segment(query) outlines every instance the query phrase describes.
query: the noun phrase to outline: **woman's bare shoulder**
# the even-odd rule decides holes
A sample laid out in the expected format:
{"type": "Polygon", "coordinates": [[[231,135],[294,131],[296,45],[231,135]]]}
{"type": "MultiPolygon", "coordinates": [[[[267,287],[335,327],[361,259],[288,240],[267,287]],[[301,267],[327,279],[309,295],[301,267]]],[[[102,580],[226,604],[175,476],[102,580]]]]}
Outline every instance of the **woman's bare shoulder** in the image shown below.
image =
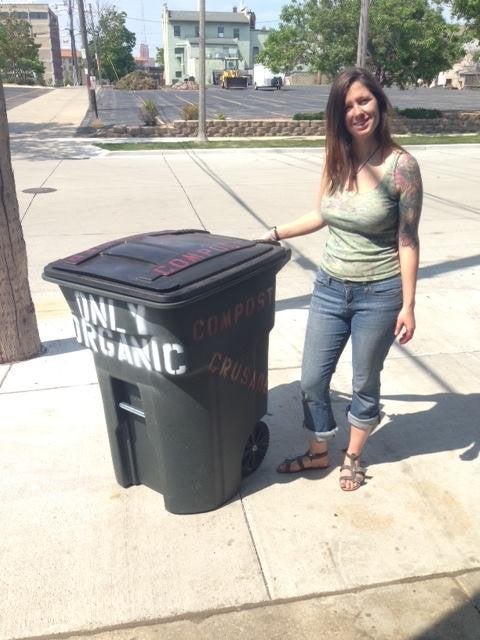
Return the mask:
{"type": "Polygon", "coordinates": [[[422,179],[419,165],[416,159],[408,151],[401,149],[397,152],[398,156],[394,166],[394,181],[398,192],[401,193],[414,190],[415,191],[422,192],[422,179]]]}
{"type": "Polygon", "coordinates": [[[418,171],[418,163],[414,156],[412,155],[406,150],[401,147],[393,147],[388,153],[388,157],[392,157],[392,160],[394,160],[397,168],[407,168],[411,169],[414,168],[418,171]]]}

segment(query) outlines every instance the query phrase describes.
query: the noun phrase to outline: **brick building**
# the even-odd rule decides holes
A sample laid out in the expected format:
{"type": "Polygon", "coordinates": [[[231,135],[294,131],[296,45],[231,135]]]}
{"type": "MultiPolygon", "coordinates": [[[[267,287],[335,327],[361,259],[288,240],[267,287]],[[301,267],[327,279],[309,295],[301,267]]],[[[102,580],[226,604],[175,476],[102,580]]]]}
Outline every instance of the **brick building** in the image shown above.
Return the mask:
{"type": "Polygon", "coordinates": [[[12,14],[18,18],[25,19],[31,24],[36,43],[40,45],[39,54],[40,60],[45,64],[45,71],[44,78],[47,85],[59,86],[63,85],[63,74],[60,41],[58,18],[49,7],[47,3],[37,4],[14,3],[4,4],[0,4],[0,16],[12,14]]]}

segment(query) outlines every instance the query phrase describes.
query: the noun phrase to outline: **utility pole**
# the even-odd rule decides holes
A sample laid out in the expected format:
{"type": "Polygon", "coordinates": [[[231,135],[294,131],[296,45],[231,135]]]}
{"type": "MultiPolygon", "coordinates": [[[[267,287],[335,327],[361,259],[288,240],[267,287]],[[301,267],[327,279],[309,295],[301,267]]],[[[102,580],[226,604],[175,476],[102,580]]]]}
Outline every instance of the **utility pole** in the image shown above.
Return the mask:
{"type": "Polygon", "coordinates": [[[73,16],[73,0],[68,0],[68,10],[70,25],[69,31],[70,35],[71,46],[72,64],[72,79],[75,86],[81,84],[81,77],[79,73],[78,67],[78,63],[76,47],[75,38],[73,16]]]}
{"type": "Polygon", "coordinates": [[[98,71],[98,77],[101,86],[102,80],[101,72],[100,59],[98,49],[97,35],[95,29],[92,8],[91,4],[89,4],[89,10],[91,21],[91,25],[93,36],[96,63],[98,71]]]}
{"type": "Polygon", "coordinates": [[[85,70],[87,86],[89,97],[89,102],[90,108],[93,112],[96,118],[98,118],[98,114],[95,90],[91,85],[91,69],[89,52],[88,47],[88,42],[84,4],[84,0],[77,0],[79,15],[80,28],[82,39],[83,48],[85,52],[85,62],[86,66],[85,70]]]}
{"type": "Polygon", "coordinates": [[[206,130],[206,98],[205,75],[205,0],[199,0],[198,4],[199,16],[199,98],[198,121],[198,129],[197,142],[203,142],[207,141],[206,130]]]}
{"type": "Polygon", "coordinates": [[[361,7],[359,27],[358,38],[357,56],[356,65],[358,67],[365,67],[367,51],[368,31],[368,16],[370,0],[361,0],[361,7]]]}

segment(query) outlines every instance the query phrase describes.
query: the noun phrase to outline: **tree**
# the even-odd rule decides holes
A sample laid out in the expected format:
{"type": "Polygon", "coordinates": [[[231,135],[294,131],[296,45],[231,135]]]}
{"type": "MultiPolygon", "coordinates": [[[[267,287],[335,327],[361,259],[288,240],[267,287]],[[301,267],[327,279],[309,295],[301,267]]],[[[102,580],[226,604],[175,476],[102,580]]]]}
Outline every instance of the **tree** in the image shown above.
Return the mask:
{"type": "Polygon", "coordinates": [[[468,32],[472,37],[480,38],[480,0],[451,0],[451,8],[452,14],[458,18],[465,20],[468,32]]]}
{"type": "Polygon", "coordinates": [[[13,15],[8,15],[0,18],[0,71],[4,79],[20,83],[34,80],[36,76],[44,74],[45,66],[39,59],[39,53],[40,45],[35,43],[31,25],[27,20],[17,18],[13,15]]]}
{"type": "Polygon", "coordinates": [[[432,8],[426,0],[411,0],[407,3],[396,0],[374,0],[370,14],[370,29],[368,45],[368,53],[370,57],[370,66],[381,83],[388,86],[394,84],[402,87],[416,83],[419,78],[428,84],[443,70],[449,68],[462,56],[462,46],[464,41],[457,26],[447,24],[440,9],[432,8]]]}
{"type": "MultiPolygon", "coordinates": [[[[115,81],[127,74],[135,70],[135,63],[132,53],[136,40],[135,34],[131,32],[126,28],[125,23],[127,14],[124,12],[119,12],[114,6],[104,8],[101,12],[97,25],[95,27],[98,53],[101,63],[102,73],[110,82],[115,81]]],[[[90,44],[93,52],[93,39],[90,44]]]]}
{"type": "MultiPolygon", "coordinates": [[[[449,68],[461,55],[461,39],[455,26],[447,25],[439,9],[432,8],[427,0],[372,0],[369,15],[369,26],[367,66],[377,77],[383,85],[397,84],[402,87],[415,82],[420,78],[429,83],[442,69],[449,68]]],[[[292,68],[292,62],[307,65],[310,70],[321,72],[332,78],[342,69],[355,64],[361,0],[292,0],[281,12],[279,29],[272,32],[268,38],[261,55],[263,63],[273,69],[292,68]]]]}
{"type": "Polygon", "coordinates": [[[317,17],[318,7],[315,1],[302,2],[293,0],[289,4],[283,7],[280,16],[280,26],[278,30],[272,30],[257,58],[258,62],[262,63],[276,73],[282,72],[286,73],[290,72],[300,65],[305,65],[313,69],[318,70],[321,45],[319,35],[314,29],[314,24],[317,17]]]}
{"type": "Polygon", "coordinates": [[[155,61],[160,67],[164,67],[164,48],[157,48],[156,51],[156,56],[155,61]]]}
{"type": "Polygon", "coordinates": [[[7,363],[27,359],[39,353],[41,346],[33,303],[31,297],[28,279],[27,258],[20,218],[10,152],[8,126],[3,86],[0,82],[0,363],[7,363]]]}

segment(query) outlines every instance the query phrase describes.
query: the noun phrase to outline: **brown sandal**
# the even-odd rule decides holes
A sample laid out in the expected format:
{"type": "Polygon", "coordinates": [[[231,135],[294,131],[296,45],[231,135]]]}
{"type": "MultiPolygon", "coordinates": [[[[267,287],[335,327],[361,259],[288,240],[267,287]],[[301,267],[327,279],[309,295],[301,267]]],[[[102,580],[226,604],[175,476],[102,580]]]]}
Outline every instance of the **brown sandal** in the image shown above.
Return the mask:
{"type": "Polygon", "coordinates": [[[345,452],[346,457],[351,461],[350,465],[343,464],[340,468],[340,472],[346,470],[350,471],[350,475],[341,475],[339,479],[341,489],[344,491],[353,491],[358,489],[365,484],[365,480],[369,477],[366,474],[366,468],[360,466],[359,457],[357,454],[345,452]],[[351,481],[353,485],[351,489],[348,489],[344,486],[342,486],[342,481],[351,481]]]}
{"type": "Polygon", "coordinates": [[[308,451],[307,452],[299,456],[291,458],[285,458],[283,462],[276,469],[278,473],[290,474],[293,473],[299,473],[305,471],[322,469],[326,469],[330,465],[320,466],[315,466],[311,465],[305,468],[304,461],[306,457],[312,462],[323,458],[328,455],[328,450],[320,453],[313,454],[308,451]],[[299,469],[291,469],[294,463],[298,464],[299,469]]]}

